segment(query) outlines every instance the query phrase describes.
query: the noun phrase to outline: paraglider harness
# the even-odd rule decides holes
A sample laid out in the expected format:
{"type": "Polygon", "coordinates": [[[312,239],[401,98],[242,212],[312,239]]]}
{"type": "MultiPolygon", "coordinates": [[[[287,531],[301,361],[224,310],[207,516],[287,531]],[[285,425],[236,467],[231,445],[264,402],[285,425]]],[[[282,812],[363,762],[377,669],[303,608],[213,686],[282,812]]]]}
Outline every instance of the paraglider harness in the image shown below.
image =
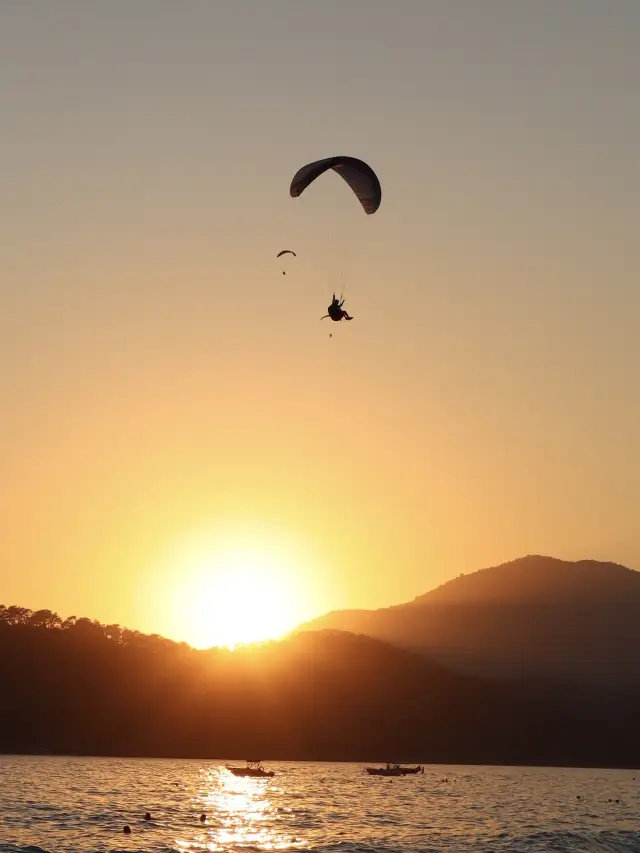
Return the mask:
{"type": "Polygon", "coordinates": [[[338,322],[344,319],[349,320],[354,319],[343,309],[344,299],[340,300],[336,297],[334,292],[331,305],[328,308],[328,314],[323,316],[321,319],[329,318],[336,322],[338,322]]]}

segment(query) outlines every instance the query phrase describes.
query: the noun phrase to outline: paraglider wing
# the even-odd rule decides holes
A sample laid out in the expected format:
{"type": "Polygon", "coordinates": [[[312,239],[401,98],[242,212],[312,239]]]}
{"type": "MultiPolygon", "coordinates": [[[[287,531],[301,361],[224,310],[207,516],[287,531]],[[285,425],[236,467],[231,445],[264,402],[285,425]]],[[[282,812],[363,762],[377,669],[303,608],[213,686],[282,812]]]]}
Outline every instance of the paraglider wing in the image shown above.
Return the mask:
{"type": "Polygon", "coordinates": [[[294,251],[290,250],[283,250],[278,253],[276,257],[278,258],[285,254],[289,253],[293,255],[294,257],[298,257],[294,251]]]}
{"type": "Polygon", "coordinates": [[[290,197],[297,198],[316,179],[330,169],[338,173],[346,182],[357,197],[366,213],[373,214],[378,210],[381,202],[381,187],[378,177],[370,166],[363,161],[356,158],[345,156],[337,156],[313,162],[302,167],[295,175],[290,186],[290,197]]]}

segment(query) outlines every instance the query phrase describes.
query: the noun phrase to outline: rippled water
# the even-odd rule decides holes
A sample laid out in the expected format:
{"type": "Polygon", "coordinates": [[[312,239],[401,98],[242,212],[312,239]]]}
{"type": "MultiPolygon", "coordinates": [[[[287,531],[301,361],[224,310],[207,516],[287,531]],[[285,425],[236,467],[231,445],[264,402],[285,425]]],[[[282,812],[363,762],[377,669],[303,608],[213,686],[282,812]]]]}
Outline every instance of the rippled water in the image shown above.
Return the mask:
{"type": "Polygon", "coordinates": [[[277,776],[264,780],[234,778],[219,762],[61,758],[0,756],[0,851],[90,853],[97,851],[260,851],[265,850],[415,853],[474,850],[489,853],[531,853],[539,851],[640,851],[640,772],[470,767],[425,767],[424,775],[391,780],[364,775],[361,765],[268,763],[277,776]],[[122,834],[125,823],[131,827],[131,835],[122,834]],[[152,822],[144,822],[145,811],[151,812],[152,822]]]}

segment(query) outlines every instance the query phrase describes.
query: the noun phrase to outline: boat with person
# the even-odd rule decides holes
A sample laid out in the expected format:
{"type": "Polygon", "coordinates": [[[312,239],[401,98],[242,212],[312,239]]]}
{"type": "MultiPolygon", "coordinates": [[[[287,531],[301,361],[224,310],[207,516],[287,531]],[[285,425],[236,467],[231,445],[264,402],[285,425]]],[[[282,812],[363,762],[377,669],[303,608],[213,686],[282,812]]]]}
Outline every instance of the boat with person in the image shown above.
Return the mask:
{"type": "Polygon", "coordinates": [[[226,764],[225,767],[235,776],[239,777],[262,778],[274,777],[275,775],[274,771],[267,771],[262,766],[262,761],[251,761],[247,760],[245,767],[238,767],[226,764]]]}
{"type": "Polygon", "coordinates": [[[424,774],[424,767],[419,765],[415,767],[407,767],[400,764],[395,764],[387,763],[385,767],[379,768],[369,767],[365,767],[365,771],[370,775],[397,777],[409,775],[424,774]]]}

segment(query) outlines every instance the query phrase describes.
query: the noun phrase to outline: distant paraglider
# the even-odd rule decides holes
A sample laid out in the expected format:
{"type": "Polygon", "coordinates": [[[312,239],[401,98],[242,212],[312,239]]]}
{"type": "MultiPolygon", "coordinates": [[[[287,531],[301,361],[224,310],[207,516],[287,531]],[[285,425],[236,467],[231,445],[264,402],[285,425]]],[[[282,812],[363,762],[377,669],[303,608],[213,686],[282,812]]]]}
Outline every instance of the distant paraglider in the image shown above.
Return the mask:
{"type": "MultiPolygon", "coordinates": [[[[283,250],[278,253],[276,257],[279,258],[287,254],[290,254],[294,256],[292,257],[297,257],[296,253],[292,250],[283,250]]],[[[284,275],[286,275],[286,272],[283,268],[282,273],[284,275]]]]}

